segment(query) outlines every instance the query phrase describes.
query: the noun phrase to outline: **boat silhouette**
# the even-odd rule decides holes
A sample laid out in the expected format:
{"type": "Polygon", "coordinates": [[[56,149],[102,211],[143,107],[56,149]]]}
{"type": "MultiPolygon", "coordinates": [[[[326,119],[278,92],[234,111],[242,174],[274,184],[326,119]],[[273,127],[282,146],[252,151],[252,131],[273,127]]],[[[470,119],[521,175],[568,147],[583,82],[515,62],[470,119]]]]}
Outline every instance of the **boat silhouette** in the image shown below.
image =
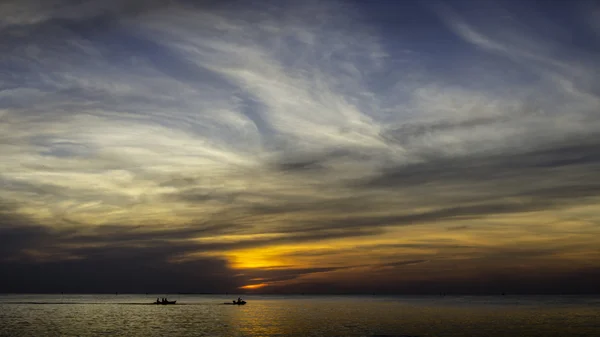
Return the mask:
{"type": "Polygon", "coordinates": [[[165,299],[159,301],[157,298],[157,301],[153,302],[153,304],[160,305],[171,305],[176,304],[176,301],[169,301],[165,299]]]}

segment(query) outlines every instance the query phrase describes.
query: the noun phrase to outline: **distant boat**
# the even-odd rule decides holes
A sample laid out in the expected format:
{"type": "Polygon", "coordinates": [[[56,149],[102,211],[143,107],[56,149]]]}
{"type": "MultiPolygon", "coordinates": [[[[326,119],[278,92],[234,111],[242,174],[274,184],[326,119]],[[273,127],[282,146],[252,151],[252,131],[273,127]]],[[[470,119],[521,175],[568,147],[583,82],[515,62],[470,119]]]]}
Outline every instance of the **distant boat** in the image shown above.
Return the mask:
{"type": "Polygon", "coordinates": [[[156,301],[154,302],[153,303],[153,304],[160,305],[165,305],[176,304],[176,301],[156,301]]]}
{"type": "Polygon", "coordinates": [[[242,300],[240,301],[235,301],[235,300],[231,302],[226,302],[223,304],[228,305],[245,305],[246,303],[247,302],[242,300]]]}

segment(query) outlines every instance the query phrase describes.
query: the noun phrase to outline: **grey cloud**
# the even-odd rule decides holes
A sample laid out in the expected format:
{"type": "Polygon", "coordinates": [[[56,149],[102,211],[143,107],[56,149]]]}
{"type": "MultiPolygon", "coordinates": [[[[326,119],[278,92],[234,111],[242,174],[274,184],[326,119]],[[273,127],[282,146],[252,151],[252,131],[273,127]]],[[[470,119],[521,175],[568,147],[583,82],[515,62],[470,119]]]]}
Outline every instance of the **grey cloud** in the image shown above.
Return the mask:
{"type": "MultiPolygon", "coordinates": [[[[84,259],[43,262],[26,262],[20,261],[0,263],[0,270],[4,276],[0,282],[0,287],[7,292],[116,292],[131,292],[135,293],[146,292],[224,292],[231,291],[244,283],[243,278],[234,277],[234,272],[227,267],[225,262],[219,259],[207,258],[181,263],[169,263],[164,261],[161,251],[154,248],[121,249],[113,247],[84,259]]],[[[169,248],[167,252],[173,252],[169,248]]]]}
{"type": "MultiPolygon", "coordinates": [[[[0,253],[3,258],[0,262],[0,270],[5,276],[0,282],[3,291],[14,292],[59,292],[63,291],[76,292],[229,292],[246,283],[251,276],[231,277],[235,273],[227,267],[225,261],[214,258],[197,258],[180,262],[169,262],[191,253],[208,252],[257,247],[274,244],[308,242],[319,240],[373,234],[373,231],[363,230],[326,231],[291,235],[272,239],[255,239],[217,243],[197,243],[188,239],[209,235],[223,234],[236,229],[236,226],[202,226],[168,230],[150,230],[141,227],[107,226],[93,230],[54,230],[34,224],[32,220],[4,212],[0,218],[0,253]],[[50,257],[44,260],[24,254],[29,250],[44,252],[50,257]]],[[[284,269],[256,272],[272,281],[290,280],[302,275],[328,271],[333,268],[284,269]]]]}
{"type": "Polygon", "coordinates": [[[470,228],[470,226],[463,225],[459,226],[452,226],[445,228],[450,231],[454,231],[465,230],[470,228]]]}
{"type": "MultiPolygon", "coordinates": [[[[317,214],[312,220],[292,220],[286,225],[277,228],[277,232],[294,233],[317,233],[321,231],[337,230],[342,232],[354,229],[366,229],[380,231],[388,227],[414,225],[461,220],[470,220],[492,215],[519,213],[545,210],[559,205],[555,202],[540,200],[526,202],[482,201],[478,203],[464,204],[453,207],[441,207],[432,199],[433,211],[417,212],[406,211],[400,214],[376,215],[366,215],[358,213],[361,209],[356,210],[355,206],[349,205],[344,207],[347,213],[345,217],[333,220],[324,218],[319,219],[317,214]]],[[[280,213],[285,213],[287,209],[285,205],[280,208],[280,213]]],[[[330,209],[331,212],[339,209],[330,209]]],[[[291,205],[291,210],[295,209],[291,205]]]]}
{"type": "Polygon", "coordinates": [[[236,249],[253,248],[277,244],[310,242],[380,234],[381,230],[369,228],[352,228],[344,229],[326,228],[304,231],[291,231],[279,230],[274,232],[281,235],[271,238],[248,239],[233,241],[211,242],[211,243],[191,241],[193,239],[211,237],[218,235],[237,234],[249,228],[243,225],[222,223],[188,224],[181,228],[169,229],[160,229],[148,226],[138,227],[115,225],[98,227],[94,229],[75,229],[55,230],[36,224],[33,220],[4,213],[0,218],[0,245],[4,258],[23,259],[25,250],[32,249],[58,254],[64,254],[86,258],[96,256],[115,256],[120,254],[140,252],[146,255],[154,254],[157,259],[169,259],[192,253],[219,252],[236,249]]]}
{"type": "Polygon", "coordinates": [[[500,115],[502,116],[477,117],[461,120],[442,120],[426,123],[427,122],[417,123],[407,123],[395,128],[385,129],[382,133],[382,137],[391,143],[408,144],[413,140],[427,135],[447,131],[467,131],[475,127],[481,126],[496,125],[510,120],[509,115],[500,115]]]}
{"type": "MultiPolygon", "coordinates": [[[[103,245],[101,249],[107,249],[112,246],[121,247],[135,246],[139,245],[150,248],[154,246],[159,247],[163,245],[177,250],[176,255],[187,253],[218,252],[240,249],[254,248],[278,244],[312,242],[335,239],[376,235],[382,232],[376,229],[345,229],[341,230],[327,229],[294,233],[279,232],[282,236],[271,238],[249,239],[230,241],[220,241],[208,243],[188,241],[190,239],[201,238],[200,233],[206,236],[220,234],[229,234],[218,226],[215,227],[219,227],[219,231],[211,233],[191,228],[176,230],[155,231],[141,232],[136,234],[130,233],[123,234],[118,231],[111,232],[105,236],[81,235],[75,235],[63,238],[62,242],[72,244],[89,244],[94,243],[103,245]]],[[[70,249],[69,252],[85,255],[96,250],[95,248],[70,249]]]]}
{"type": "MultiPolygon", "coordinates": [[[[538,203],[551,203],[562,196],[597,196],[594,180],[595,172],[600,165],[600,143],[598,135],[594,134],[575,142],[548,145],[544,148],[514,153],[483,154],[450,158],[440,158],[386,169],[380,173],[357,184],[356,188],[389,189],[420,187],[447,186],[456,186],[460,184],[463,193],[481,192],[476,189],[490,189],[489,194],[498,200],[503,197],[524,196],[538,197],[538,203]]],[[[459,199],[461,192],[457,191],[459,199]]]]}
{"type": "MultiPolygon", "coordinates": [[[[44,248],[52,245],[53,241],[60,237],[57,232],[47,227],[38,224],[33,220],[16,212],[16,204],[14,204],[0,200],[0,260],[2,261],[16,257],[21,255],[24,250],[34,248],[44,248]]],[[[72,232],[66,230],[62,232],[66,235],[72,232]]]]}
{"type": "Polygon", "coordinates": [[[357,149],[348,147],[344,148],[342,147],[334,149],[327,149],[316,152],[301,152],[290,149],[290,151],[285,151],[275,158],[269,168],[286,173],[291,172],[308,172],[312,174],[319,174],[319,171],[325,170],[329,161],[343,159],[349,162],[368,159],[375,156],[357,151],[357,149]]]}
{"type": "MultiPolygon", "coordinates": [[[[433,241],[431,242],[400,243],[372,244],[366,244],[355,247],[342,249],[338,248],[297,252],[285,254],[286,256],[295,257],[320,257],[325,258],[330,257],[343,256],[348,253],[363,254],[368,254],[373,252],[374,250],[391,252],[389,259],[397,260],[395,255],[398,249],[427,249],[447,252],[452,254],[463,251],[470,251],[478,249],[478,247],[474,245],[459,244],[451,242],[441,242],[433,241]]],[[[407,261],[426,261],[423,259],[415,259],[407,261]]],[[[352,267],[365,267],[365,265],[355,265],[352,267]]],[[[375,267],[380,266],[377,264],[369,265],[375,267]]]]}
{"type": "MultiPolygon", "coordinates": [[[[291,233],[316,233],[329,230],[349,230],[355,228],[379,230],[392,226],[400,226],[459,220],[471,220],[493,215],[541,211],[565,207],[583,202],[593,202],[593,198],[600,196],[600,190],[593,181],[600,162],[599,143],[594,136],[587,139],[576,139],[534,150],[517,153],[493,153],[451,158],[439,158],[417,164],[411,164],[387,169],[375,176],[352,182],[350,188],[354,195],[350,196],[347,190],[339,189],[339,197],[322,200],[318,198],[291,196],[269,192],[263,195],[259,192],[248,191],[241,194],[261,196],[265,202],[235,202],[223,212],[225,218],[231,213],[232,218],[259,221],[264,216],[298,215],[298,219],[290,218],[287,223],[266,232],[291,233]],[[427,206],[432,210],[415,212],[411,210],[411,205],[418,203],[422,206],[427,206]],[[437,190],[451,187],[454,192],[453,196],[441,196],[437,190]],[[335,219],[326,219],[323,214],[345,214],[335,219]],[[375,202],[373,196],[384,198],[375,202]]],[[[207,200],[219,200],[220,195],[202,194],[199,199],[188,189],[176,194],[188,202],[203,202],[207,200]]],[[[337,185],[323,183],[324,188],[337,185]]],[[[298,170],[305,165],[293,167],[298,170]]],[[[307,161],[313,163],[316,159],[307,161]]]]}
{"type": "Polygon", "coordinates": [[[329,272],[344,269],[346,268],[341,267],[326,267],[304,268],[298,268],[281,267],[277,268],[252,270],[244,271],[244,275],[248,277],[261,278],[260,282],[276,282],[293,280],[306,275],[329,272]]]}
{"type": "Polygon", "coordinates": [[[80,234],[81,230],[55,230],[35,224],[32,220],[6,209],[0,213],[0,272],[3,276],[0,280],[0,288],[4,292],[141,292],[222,292],[231,291],[245,282],[242,278],[232,277],[233,273],[227,266],[225,261],[214,258],[198,258],[192,261],[172,263],[168,260],[183,254],[196,251],[196,245],[171,241],[198,234],[202,231],[188,229],[166,233],[140,233],[133,235],[134,229],[114,227],[101,229],[96,237],[80,234]],[[28,251],[40,252],[49,257],[42,260],[38,257],[26,255],[28,251]],[[65,243],[78,247],[88,244],[94,244],[94,248],[65,248],[65,243]],[[116,234],[111,237],[108,233],[116,234]]]}
{"type": "Polygon", "coordinates": [[[486,272],[477,273],[460,276],[438,273],[439,277],[426,279],[412,280],[400,280],[397,275],[377,275],[368,280],[362,279],[350,282],[321,280],[317,281],[305,281],[291,286],[287,285],[276,285],[269,287],[269,291],[273,293],[290,294],[304,293],[311,294],[338,294],[357,293],[396,294],[440,294],[457,295],[500,294],[505,293],[509,295],[520,294],[555,294],[559,295],[572,294],[594,294],[598,292],[597,282],[600,278],[600,271],[596,268],[583,268],[575,270],[560,272],[549,270],[539,270],[534,273],[528,273],[521,270],[513,270],[499,271],[494,273],[486,272]],[[547,282],[550,278],[551,282],[547,282]]]}
{"type": "Polygon", "coordinates": [[[0,260],[4,260],[9,259],[18,255],[25,249],[35,247],[43,247],[51,242],[55,238],[51,231],[44,227],[38,226],[19,225],[15,218],[0,216],[0,260]],[[8,222],[10,227],[3,224],[4,222],[8,222]]]}
{"type": "Polygon", "coordinates": [[[213,201],[217,201],[225,203],[233,203],[237,197],[244,194],[240,192],[226,193],[222,192],[217,188],[213,188],[193,187],[191,188],[185,188],[175,192],[164,194],[162,196],[165,200],[169,200],[192,203],[193,204],[203,203],[213,201]]]}
{"type": "Polygon", "coordinates": [[[278,169],[285,171],[297,171],[314,170],[323,169],[319,159],[314,159],[302,160],[300,157],[295,160],[291,161],[283,162],[278,165],[278,169]]]}
{"type": "Polygon", "coordinates": [[[101,1],[89,0],[80,1],[74,0],[51,0],[42,2],[33,0],[25,0],[21,1],[9,0],[4,2],[3,6],[5,10],[10,11],[15,15],[3,19],[0,23],[6,26],[25,26],[30,25],[43,24],[53,20],[77,21],[90,20],[100,17],[121,16],[129,16],[156,9],[167,6],[175,1],[145,0],[126,0],[122,1],[114,0],[101,1]]]}
{"type": "Polygon", "coordinates": [[[379,265],[381,267],[398,267],[414,265],[429,262],[429,260],[419,259],[415,260],[409,260],[392,262],[379,265]]]}
{"type": "Polygon", "coordinates": [[[75,243],[105,243],[157,241],[174,240],[183,240],[192,238],[209,237],[216,235],[231,234],[244,227],[243,225],[223,224],[207,224],[197,223],[195,224],[186,224],[183,228],[170,229],[172,228],[163,229],[161,225],[159,228],[148,226],[121,226],[113,225],[109,226],[105,225],[98,228],[88,233],[80,233],[64,238],[75,243]]]}

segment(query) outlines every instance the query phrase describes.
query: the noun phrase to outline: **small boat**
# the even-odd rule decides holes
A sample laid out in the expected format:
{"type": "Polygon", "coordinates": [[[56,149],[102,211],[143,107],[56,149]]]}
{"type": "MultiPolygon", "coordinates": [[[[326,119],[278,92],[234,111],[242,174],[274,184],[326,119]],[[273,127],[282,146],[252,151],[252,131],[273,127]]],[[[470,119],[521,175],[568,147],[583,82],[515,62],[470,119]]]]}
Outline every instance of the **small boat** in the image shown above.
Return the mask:
{"type": "Polygon", "coordinates": [[[246,301],[240,300],[242,301],[238,301],[226,302],[223,304],[227,305],[245,305],[246,303],[246,301]]]}
{"type": "Polygon", "coordinates": [[[153,303],[153,304],[160,305],[169,305],[176,304],[176,301],[156,301],[154,302],[153,303]]]}

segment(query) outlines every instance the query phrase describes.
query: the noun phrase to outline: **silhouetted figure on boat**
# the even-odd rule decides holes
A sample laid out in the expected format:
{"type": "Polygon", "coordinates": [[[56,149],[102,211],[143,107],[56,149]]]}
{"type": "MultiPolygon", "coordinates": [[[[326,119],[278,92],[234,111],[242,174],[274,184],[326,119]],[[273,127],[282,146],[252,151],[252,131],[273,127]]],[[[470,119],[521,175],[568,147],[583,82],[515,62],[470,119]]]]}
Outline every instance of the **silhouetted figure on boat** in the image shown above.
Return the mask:
{"type": "Polygon", "coordinates": [[[232,302],[226,302],[223,304],[238,305],[242,305],[246,304],[246,301],[245,301],[239,297],[238,298],[237,300],[233,300],[232,302]]]}
{"type": "Polygon", "coordinates": [[[158,297],[155,303],[154,301],[154,304],[160,304],[164,305],[171,304],[176,304],[176,301],[168,301],[168,299],[166,298],[161,298],[159,301],[158,297]]]}

